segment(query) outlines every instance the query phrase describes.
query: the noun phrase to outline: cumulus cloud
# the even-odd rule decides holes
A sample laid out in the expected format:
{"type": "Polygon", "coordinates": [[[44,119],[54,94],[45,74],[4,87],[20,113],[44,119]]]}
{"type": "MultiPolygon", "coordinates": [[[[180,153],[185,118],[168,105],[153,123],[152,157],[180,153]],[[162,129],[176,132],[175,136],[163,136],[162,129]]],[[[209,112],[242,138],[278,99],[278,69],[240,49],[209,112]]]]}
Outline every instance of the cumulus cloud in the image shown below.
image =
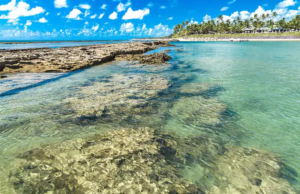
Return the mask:
{"type": "Polygon", "coordinates": [[[144,16],[149,14],[150,12],[150,10],[146,8],[144,10],[140,10],[134,11],[130,8],[128,8],[127,12],[125,14],[122,19],[125,20],[134,19],[138,19],[142,20],[144,16]]]}
{"type": "Polygon", "coordinates": [[[55,0],[54,3],[55,7],[58,8],[65,8],[63,7],[67,8],[68,6],[66,0],[55,0]]]}
{"type": "Polygon", "coordinates": [[[13,10],[16,4],[16,0],[13,0],[7,4],[3,5],[0,5],[0,11],[9,11],[13,10]]]}
{"type": "Polygon", "coordinates": [[[76,8],[75,8],[65,17],[69,19],[73,19],[77,20],[81,19],[79,15],[83,14],[82,13],[81,11],[76,8]]]}
{"type": "Polygon", "coordinates": [[[26,24],[24,25],[27,26],[31,26],[32,24],[31,20],[27,20],[26,24]]]}
{"type": "Polygon", "coordinates": [[[87,9],[87,10],[91,8],[92,7],[88,4],[80,4],[79,7],[83,9],[87,9]]]}
{"type": "Polygon", "coordinates": [[[120,30],[122,33],[126,32],[124,33],[129,33],[133,31],[134,29],[134,24],[130,22],[128,23],[123,23],[120,28],[120,30]]]}
{"type": "Polygon", "coordinates": [[[251,18],[250,17],[250,12],[246,11],[241,11],[240,14],[241,19],[244,20],[251,18]]]}
{"type": "Polygon", "coordinates": [[[44,18],[41,18],[37,21],[40,23],[47,23],[48,21],[43,17],[44,18]]]}
{"type": "Polygon", "coordinates": [[[119,3],[117,7],[117,11],[120,12],[125,11],[127,7],[131,5],[131,2],[129,1],[124,5],[123,3],[119,3]]]}
{"type": "Polygon", "coordinates": [[[1,14],[0,19],[8,19],[8,22],[16,24],[18,21],[20,16],[21,17],[32,16],[40,14],[45,12],[45,10],[41,7],[38,6],[30,9],[30,5],[25,2],[21,1],[16,5],[16,1],[14,0],[13,0],[11,2],[5,5],[0,6],[1,10],[5,11],[3,10],[9,11],[7,15],[2,15],[1,14]]]}
{"type": "Polygon", "coordinates": [[[168,20],[173,20],[173,17],[169,17],[168,20]]]}
{"type": "Polygon", "coordinates": [[[189,25],[194,24],[198,24],[200,22],[192,20],[191,20],[189,24],[189,25]]]}
{"type": "Polygon", "coordinates": [[[225,11],[230,7],[225,7],[221,8],[220,12],[221,11],[225,11]]]}
{"type": "Polygon", "coordinates": [[[102,19],[104,15],[104,13],[103,13],[99,15],[99,19],[102,19]]]}
{"type": "Polygon", "coordinates": [[[256,12],[251,13],[250,17],[254,17],[255,14],[259,15],[257,16],[262,16],[264,14],[270,14],[271,16],[272,12],[271,10],[265,10],[260,6],[254,11],[256,12]]]}
{"type": "Polygon", "coordinates": [[[113,20],[117,19],[117,12],[113,12],[113,13],[109,15],[109,19],[113,20]]]}
{"type": "Polygon", "coordinates": [[[161,7],[160,5],[160,9],[166,9],[167,7],[162,5],[161,7]]]}
{"type": "Polygon", "coordinates": [[[212,19],[211,16],[207,15],[206,15],[203,17],[203,21],[207,22],[208,21],[212,19]]]}

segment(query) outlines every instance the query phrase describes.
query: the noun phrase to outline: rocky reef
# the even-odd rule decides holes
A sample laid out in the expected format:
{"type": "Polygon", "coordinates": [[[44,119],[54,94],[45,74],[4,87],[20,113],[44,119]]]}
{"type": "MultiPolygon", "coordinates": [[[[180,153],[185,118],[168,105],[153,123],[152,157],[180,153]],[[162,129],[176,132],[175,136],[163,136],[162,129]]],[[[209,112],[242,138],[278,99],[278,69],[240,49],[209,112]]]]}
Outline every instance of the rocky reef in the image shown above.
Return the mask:
{"type": "Polygon", "coordinates": [[[209,99],[207,99],[201,96],[196,96],[192,97],[183,97],[176,102],[170,112],[171,115],[181,121],[187,124],[198,125],[217,125],[222,122],[221,121],[222,117],[222,112],[226,110],[227,109],[226,105],[219,101],[213,98],[209,99]]]}
{"type": "Polygon", "coordinates": [[[162,64],[171,59],[172,59],[171,57],[164,52],[160,52],[162,53],[157,53],[146,55],[129,55],[131,54],[123,55],[118,55],[116,58],[116,60],[136,61],[140,64],[162,64]]]}
{"type": "Polygon", "coordinates": [[[89,86],[79,89],[79,95],[69,98],[65,100],[69,107],[75,111],[77,118],[84,117],[86,118],[91,117],[96,117],[108,121],[117,121],[129,119],[141,119],[141,114],[149,112],[153,112],[153,105],[150,107],[150,99],[157,97],[157,96],[160,91],[168,89],[169,85],[169,81],[161,76],[152,74],[148,75],[143,74],[141,75],[127,75],[119,74],[108,78],[89,86]]]}
{"type": "Polygon", "coordinates": [[[176,175],[176,170],[172,165],[168,165],[164,157],[160,152],[159,143],[156,142],[153,130],[145,128],[136,130],[130,129],[121,129],[113,131],[105,135],[99,135],[87,140],[66,141],[65,143],[48,146],[22,154],[20,158],[25,159],[25,162],[18,171],[13,173],[10,179],[15,188],[18,193],[104,193],[158,193],[204,193],[194,185],[184,180],[176,175]]]}
{"type": "Polygon", "coordinates": [[[53,49],[47,48],[11,50],[0,51],[0,73],[29,72],[65,72],[72,71],[89,67],[114,60],[116,56],[127,54],[141,54],[151,50],[157,49],[159,47],[171,46],[168,42],[160,41],[155,42],[139,42],[115,44],[107,44],[87,46],[68,47],[53,49]]]}
{"type": "Polygon", "coordinates": [[[164,134],[149,128],[139,128],[137,129],[117,129],[106,134],[98,135],[86,140],[80,139],[66,141],[62,143],[50,145],[21,154],[19,158],[23,161],[19,169],[11,173],[10,180],[17,193],[150,193],[175,193],[182,194],[195,193],[204,194],[261,193],[295,193],[287,181],[280,178],[281,162],[277,157],[269,153],[255,149],[248,149],[227,145],[221,142],[202,136],[187,138],[182,138],[164,134]],[[197,176],[193,181],[183,175],[187,168],[191,169],[197,176]],[[193,167],[199,163],[201,171],[193,167]]]}

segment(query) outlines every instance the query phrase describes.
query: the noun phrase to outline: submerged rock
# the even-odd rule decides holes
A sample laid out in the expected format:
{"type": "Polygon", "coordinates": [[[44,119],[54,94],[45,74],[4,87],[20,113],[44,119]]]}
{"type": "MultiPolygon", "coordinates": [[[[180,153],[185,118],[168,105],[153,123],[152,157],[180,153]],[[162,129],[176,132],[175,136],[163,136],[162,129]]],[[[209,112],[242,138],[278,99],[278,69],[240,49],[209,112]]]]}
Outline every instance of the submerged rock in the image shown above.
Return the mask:
{"type": "Polygon", "coordinates": [[[215,99],[207,99],[203,97],[199,96],[194,96],[196,97],[183,97],[178,100],[170,111],[170,114],[174,117],[186,123],[186,124],[190,124],[199,126],[204,125],[216,125],[220,123],[221,123],[222,113],[224,111],[227,109],[226,105],[219,101],[215,99]]]}
{"type": "Polygon", "coordinates": [[[165,158],[160,152],[159,144],[155,139],[153,130],[147,128],[138,130],[128,129],[119,129],[104,135],[98,135],[88,140],[75,140],[66,141],[60,144],[51,145],[22,154],[20,158],[25,159],[25,163],[16,171],[12,173],[10,180],[14,187],[17,193],[96,193],[150,193],[148,194],[175,193],[181,194],[190,193],[205,193],[193,184],[182,179],[178,174],[174,166],[167,164],[165,158]]]}
{"type": "Polygon", "coordinates": [[[67,141],[50,145],[24,153],[18,157],[24,161],[19,168],[11,173],[10,180],[17,193],[117,193],[175,193],[182,194],[195,193],[204,194],[261,193],[285,193],[294,194],[294,191],[288,182],[280,178],[280,172],[281,166],[280,159],[272,154],[256,149],[247,149],[235,146],[226,146],[224,142],[203,136],[201,137],[182,138],[160,133],[149,128],[142,128],[134,129],[124,128],[112,131],[106,134],[96,135],[85,140],[81,139],[67,141]],[[194,177],[186,176],[193,172],[194,177]]]}
{"type": "Polygon", "coordinates": [[[207,191],[207,194],[233,194],[231,193],[242,194],[246,193],[253,194],[261,193],[272,194],[297,194],[288,182],[280,177],[281,165],[280,159],[275,155],[262,150],[254,149],[247,149],[235,146],[229,146],[225,154],[217,158],[215,162],[216,166],[216,170],[211,172],[214,172],[214,176],[217,178],[218,184],[207,191]]]}
{"type": "Polygon", "coordinates": [[[180,88],[180,92],[182,93],[191,94],[200,94],[206,92],[213,87],[216,87],[216,85],[208,83],[187,83],[189,84],[185,84],[180,88]]]}
{"type": "Polygon", "coordinates": [[[134,61],[138,61],[139,64],[162,64],[171,59],[173,58],[168,55],[164,53],[167,53],[163,51],[164,52],[158,53],[156,53],[148,55],[120,55],[116,57],[116,60],[123,60],[134,61]]]}
{"type": "Polygon", "coordinates": [[[87,117],[94,116],[105,119],[114,120],[122,120],[134,115],[139,115],[150,111],[154,108],[149,106],[149,100],[157,96],[159,91],[166,90],[169,86],[168,80],[167,80],[160,76],[156,75],[116,75],[104,82],[98,82],[90,86],[81,88],[78,96],[66,99],[65,101],[77,114],[76,118],[84,116],[87,117]]]}

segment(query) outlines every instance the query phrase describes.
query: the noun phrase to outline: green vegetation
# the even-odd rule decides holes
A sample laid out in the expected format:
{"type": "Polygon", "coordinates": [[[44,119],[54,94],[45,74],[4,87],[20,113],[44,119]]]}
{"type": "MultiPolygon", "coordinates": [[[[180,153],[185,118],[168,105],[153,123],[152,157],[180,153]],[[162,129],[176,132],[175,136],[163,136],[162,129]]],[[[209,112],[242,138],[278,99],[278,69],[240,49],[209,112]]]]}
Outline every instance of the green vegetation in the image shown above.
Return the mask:
{"type": "Polygon", "coordinates": [[[174,34],[172,34],[172,38],[176,38],[184,36],[195,37],[239,37],[272,36],[300,36],[300,31],[299,33],[300,25],[300,15],[298,15],[288,22],[284,17],[278,21],[274,21],[277,16],[277,12],[273,12],[272,14],[262,14],[261,16],[255,15],[249,19],[243,20],[239,17],[232,21],[228,20],[224,21],[223,17],[224,16],[220,15],[217,20],[211,20],[202,22],[204,23],[196,24],[190,23],[189,21],[185,21],[181,24],[177,24],[174,28],[174,34]]]}

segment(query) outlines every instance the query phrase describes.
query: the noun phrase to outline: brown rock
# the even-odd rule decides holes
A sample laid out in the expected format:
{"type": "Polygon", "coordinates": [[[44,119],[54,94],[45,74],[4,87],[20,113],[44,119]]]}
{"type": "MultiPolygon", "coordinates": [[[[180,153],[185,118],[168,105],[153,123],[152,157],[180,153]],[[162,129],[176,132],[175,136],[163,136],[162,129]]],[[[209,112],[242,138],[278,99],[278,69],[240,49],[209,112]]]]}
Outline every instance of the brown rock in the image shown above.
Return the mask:
{"type": "MultiPolygon", "coordinates": [[[[0,72],[6,73],[23,72],[65,72],[72,71],[100,64],[114,60],[117,55],[127,55],[129,54],[134,55],[141,54],[159,47],[171,46],[167,43],[169,42],[159,41],[157,42],[149,42],[145,43],[139,42],[115,44],[107,44],[86,46],[70,47],[66,47],[54,49],[46,48],[30,49],[10,50],[0,51],[0,72]]],[[[143,59],[145,62],[149,61],[151,62],[155,59],[151,58],[143,59]]],[[[168,57],[164,55],[159,58],[160,61],[164,60],[168,57]]]]}

